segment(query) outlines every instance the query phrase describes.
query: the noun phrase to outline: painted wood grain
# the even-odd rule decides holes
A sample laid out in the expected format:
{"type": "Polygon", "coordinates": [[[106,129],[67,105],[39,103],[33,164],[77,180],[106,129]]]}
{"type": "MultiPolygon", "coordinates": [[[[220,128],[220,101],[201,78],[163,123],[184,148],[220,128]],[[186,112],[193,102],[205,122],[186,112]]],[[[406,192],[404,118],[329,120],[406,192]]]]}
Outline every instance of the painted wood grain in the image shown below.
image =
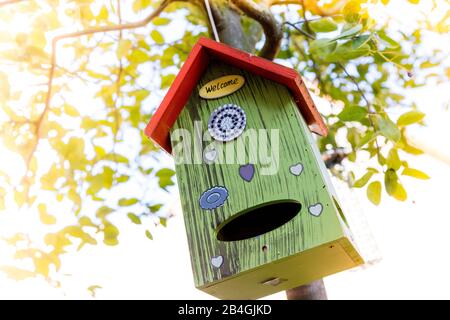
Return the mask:
{"type": "MultiPolygon", "coordinates": [[[[263,164],[255,163],[255,174],[251,182],[244,181],[239,174],[239,167],[248,162],[229,164],[176,164],[176,171],[182,206],[188,238],[195,283],[197,287],[207,287],[230,277],[266,266],[330,242],[336,241],[346,235],[347,231],[334,203],[334,195],[316,145],[307,126],[289,92],[285,87],[274,82],[224,64],[220,62],[212,62],[190,97],[186,106],[181,113],[172,130],[184,129],[195,135],[194,121],[200,121],[205,131],[210,114],[217,108],[228,103],[238,104],[247,114],[246,130],[257,129],[279,130],[279,156],[278,171],[276,175],[261,175],[263,164]],[[249,208],[280,200],[293,200],[302,203],[300,214],[282,226],[260,236],[244,240],[227,242],[216,240],[216,229],[222,222],[249,208]],[[230,74],[235,74],[245,76],[246,83],[240,90],[228,96],[212,100],[201,99],[198,95],[198,90],[209,81],[230,74]],[[199,204],[199,197],[207,190],[215,186],[223,186],[227,188],[229,195],[223,206],[213,210],[203,210],[199,204]],[[324,208],[319,216],[312,215],[308,209],[319,204],[324,208]],[[290,167],[300,163],[303,167],[302,173],[297,176],[291,173],[290,167]],[[223,256],[223,262],[218,269],[211,264],[211,258],[223,256]],[[263,251],[264,246],[268,249],[263,251]]],[[[245,138],[243,136],[225,144],[227,148],[237,146],[245,138]]],[[[358,253],[353,255],[355,264],[361,263],[358,253]]],[[[248,159],[250,147],[246,147],[246,155],[248,159]]],[[[211,142],[203,142],[203,148],[211,142]]],[[[350,243],[349,251],[355,250],[350,243]]],[[[174,147],[174,157],[178,156],[174,147]]]]}

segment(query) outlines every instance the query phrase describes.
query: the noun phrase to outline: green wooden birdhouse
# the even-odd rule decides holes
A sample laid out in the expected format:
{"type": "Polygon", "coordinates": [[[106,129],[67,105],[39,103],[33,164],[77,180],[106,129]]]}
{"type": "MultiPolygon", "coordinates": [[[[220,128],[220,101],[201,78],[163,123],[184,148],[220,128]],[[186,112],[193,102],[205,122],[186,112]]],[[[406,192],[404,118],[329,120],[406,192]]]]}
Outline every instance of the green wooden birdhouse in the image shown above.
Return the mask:
{"type": "Polygon", "coordinates": [[[356,248],[311,132],[325,135],[327,130],[301,78],[296,71],[208,39],[203,38],[197,43],[146,129],[146,134],[175,158],[177,177],[196,287],[222,299],[253,299],[298,286],[362,264],[362,259],[356,248]]]}

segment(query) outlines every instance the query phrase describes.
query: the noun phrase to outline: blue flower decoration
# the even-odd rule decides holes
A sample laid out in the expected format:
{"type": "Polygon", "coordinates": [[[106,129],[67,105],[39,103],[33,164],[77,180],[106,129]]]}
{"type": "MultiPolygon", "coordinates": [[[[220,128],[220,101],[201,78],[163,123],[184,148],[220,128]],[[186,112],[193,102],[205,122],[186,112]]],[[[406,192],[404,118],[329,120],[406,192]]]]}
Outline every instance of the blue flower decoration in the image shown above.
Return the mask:
{"type": "Polygon", "coordinates": [[[205,210],[211,210],[219,207],[222,206],[227,199],[228,197],[228,192],[226,188],[224,187],[216,186],[204,192],[201,196],[199,201],[200,203],[201,208],[205,210]]]}

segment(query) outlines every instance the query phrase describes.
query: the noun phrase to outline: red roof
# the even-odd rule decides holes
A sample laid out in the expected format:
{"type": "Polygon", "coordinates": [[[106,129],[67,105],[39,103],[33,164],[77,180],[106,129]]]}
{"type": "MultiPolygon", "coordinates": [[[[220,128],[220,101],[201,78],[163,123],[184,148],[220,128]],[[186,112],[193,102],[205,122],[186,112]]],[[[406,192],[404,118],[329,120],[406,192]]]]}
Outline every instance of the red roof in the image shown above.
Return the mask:
{"type": "Polygon", "coordinates": [[[284,85],[289,89],[295,100],[303,117],[313,132],[325,136],[327,132],[327,128],[314,103],[301,77],[295,70],[239,50],[207,38],[201,38],[193,48],[191,52],[158,109],[152,117],[145,130],[145,134],[166,151],[171,153],[171,147],[169,133],[176,120],[206,69],[211,59],[220,60],[230,65],[284,85]]]}

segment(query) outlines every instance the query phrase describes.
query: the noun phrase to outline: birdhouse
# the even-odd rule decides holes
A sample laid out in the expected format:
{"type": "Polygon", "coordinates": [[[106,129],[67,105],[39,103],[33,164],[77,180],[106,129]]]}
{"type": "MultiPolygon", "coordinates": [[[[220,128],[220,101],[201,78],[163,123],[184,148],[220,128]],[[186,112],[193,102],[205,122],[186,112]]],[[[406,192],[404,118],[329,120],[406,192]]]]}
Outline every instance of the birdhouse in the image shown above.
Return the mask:
{"type": "Polygon", "coordinates": [[[194,47],[171,87],[145,130],[146,135],[175,158],[176,173],[196,287],[221,299],[253,299],[302,285],[335,273],[360,265],[363,261],[353,242],[352,237],[311,132],[326,136],[327,129],[308,92],[302,79],[296,71],[203,37],[194,47]]]}

